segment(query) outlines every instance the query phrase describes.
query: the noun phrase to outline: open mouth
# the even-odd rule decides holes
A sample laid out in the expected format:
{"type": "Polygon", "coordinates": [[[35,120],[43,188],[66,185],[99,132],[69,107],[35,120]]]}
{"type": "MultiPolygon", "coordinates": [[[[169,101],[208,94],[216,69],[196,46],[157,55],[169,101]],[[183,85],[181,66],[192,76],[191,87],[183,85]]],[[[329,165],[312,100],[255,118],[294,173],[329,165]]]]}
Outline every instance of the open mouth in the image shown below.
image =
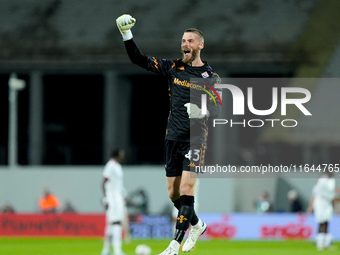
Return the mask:
{"type": "Polygon", "coordinates": [[[184,55],[187,55],[191,53],[191,51],[189,50],[183,50],[184,55]]]}

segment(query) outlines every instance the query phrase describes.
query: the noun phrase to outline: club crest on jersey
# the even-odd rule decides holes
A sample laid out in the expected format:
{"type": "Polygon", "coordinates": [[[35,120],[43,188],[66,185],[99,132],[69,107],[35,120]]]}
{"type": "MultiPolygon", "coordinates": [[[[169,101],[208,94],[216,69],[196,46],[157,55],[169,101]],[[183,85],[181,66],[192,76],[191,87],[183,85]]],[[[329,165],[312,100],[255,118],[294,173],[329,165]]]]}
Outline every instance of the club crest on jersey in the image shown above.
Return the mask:
{"type": "Polygon", "coordinates": [[[201,73],[201,74],[203,78],[205,78],[209,77],[209,73],[208,75],[207,71],[203,73],[201,73]]]}

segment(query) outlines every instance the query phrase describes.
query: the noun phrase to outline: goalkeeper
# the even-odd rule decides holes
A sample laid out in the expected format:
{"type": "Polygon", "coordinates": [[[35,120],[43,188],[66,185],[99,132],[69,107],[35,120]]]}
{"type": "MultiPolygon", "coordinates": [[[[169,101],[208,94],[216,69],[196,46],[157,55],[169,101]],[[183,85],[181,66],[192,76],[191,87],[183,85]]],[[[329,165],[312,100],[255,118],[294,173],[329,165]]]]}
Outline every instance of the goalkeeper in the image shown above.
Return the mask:
{"type": "Polygon", "coordinates": [[[172,241],[165,251],[160,255],[177,255],[186,231],[191,224],[189,235],[182,248],[182,252],[188,252],[193,249],[197,240],[207,229],[207,224],[198,218],[194,210],[194,199],[196,179],[198,174],[195,167],[201,167],[204,162],[208,130],[207,121],[209,117],[217,117],[220,111],[221,105],[215,90],[213,86],[221,80],[209,65],[201,60],[200,53],[204,46],[204,37],[202,32],[194,28],[187,29],[184,33],[181,42],[182,59],[173,60],[161,59],[144,55],[134,41],[131,29],[137,21],[129,15],[125,14],[116,19],[117,26],[121,33],[129,57],[132,62],[149,71],[165,76],[168,82],[170,106],[164,145],[165,167],[168,194],[175,207],[179,210],[176,225],[176,230],[172,241]],[[200,107],[201,95],[209,92],[206,98],[208,98],[205,110],[200,107]],[[198,84],[199,78],[204,79],[204,83],[198,84]]]}

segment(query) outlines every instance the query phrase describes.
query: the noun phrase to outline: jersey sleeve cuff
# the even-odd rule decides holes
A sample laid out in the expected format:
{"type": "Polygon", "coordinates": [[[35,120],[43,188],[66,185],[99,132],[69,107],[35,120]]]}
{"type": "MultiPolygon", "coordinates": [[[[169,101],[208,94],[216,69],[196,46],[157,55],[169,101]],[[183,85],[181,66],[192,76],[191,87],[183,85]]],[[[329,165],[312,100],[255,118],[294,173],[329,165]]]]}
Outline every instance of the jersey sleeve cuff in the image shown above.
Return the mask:
{"type": "Polygon", "coordinates": [[[131,40],[133,37],[131,30],[127,30],[129,31],[125,33],[122,33],[123,41],[131,40]]]}

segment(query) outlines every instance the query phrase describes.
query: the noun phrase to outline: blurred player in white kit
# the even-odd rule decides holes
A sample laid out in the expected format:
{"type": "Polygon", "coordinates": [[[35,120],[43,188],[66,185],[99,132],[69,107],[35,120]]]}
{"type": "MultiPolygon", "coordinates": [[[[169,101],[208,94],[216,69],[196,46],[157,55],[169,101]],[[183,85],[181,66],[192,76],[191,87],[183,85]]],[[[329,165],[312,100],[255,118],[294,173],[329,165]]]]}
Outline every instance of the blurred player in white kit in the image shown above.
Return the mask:
{"type": "Polygon", "coordinates": [[[121,164],[124,158],[124,150],[114,150],[112,153],[110,158],[104,168],[103,175],[103,181],[102,185],[104,196],[103,201],[106,211],[106,223],[105,236],[104,243],[101,255],[110,255],[110,248],[112,244],[115,255],[123,255],[122,248],[122,234],[123,224],[125,217],[126,211],[124,195],[123,176],[123,172],[121,164]]]}
{"type": "Polygon", "coordinates": [[[328,224],[332,217],[333,213],[333,201],[335,197],[336,193],[336,187],[335,180],[333,177],[333,173],[327,172],[321,175],[313,189],[313,194],[308,208],[308,212],[314,212],[316,222],[318,223],[318,233],[316,236],[316,245],[319,250],[325,249],[330,247],[332,239],[331,233],[328,233],[328,224]]]}

